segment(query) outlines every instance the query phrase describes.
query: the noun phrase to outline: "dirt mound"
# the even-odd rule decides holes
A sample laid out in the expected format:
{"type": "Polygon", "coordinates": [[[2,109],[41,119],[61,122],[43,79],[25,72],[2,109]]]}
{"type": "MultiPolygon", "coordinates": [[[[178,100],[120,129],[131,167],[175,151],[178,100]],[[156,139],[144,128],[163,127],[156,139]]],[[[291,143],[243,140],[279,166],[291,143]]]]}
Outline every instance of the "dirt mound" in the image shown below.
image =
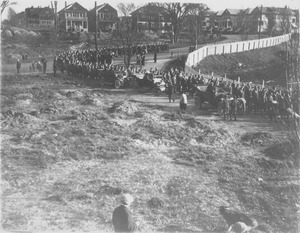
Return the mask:
{"type": "Polygon", "coordinates": [[[20,154],[18,155],[12,155],[4,154],[3,157],[3,164],[7,163],[8,160],[16,166],[22,168],[26,167],[32,169],[37,169],[37,170],[41,169],[45,169],[56,161],[56,159],[54,155],[42,150],[37,150],[24,147],[22,148],[15,148],[16,154],[20,154]]]}
{"type": "Polygon", "coordinates": [[[278,142],[270,146],[264,150],[265,155],[271,158],[281,160],[295,159],[295,158],[299,157],[299,142],[290,140],[286,140],[288,141],[278,142]]]}
{"type": "Polygon", "coordinates": [[[88,99],[84,100],[83,104],[86,105],[91,105],[100,107],[105,105],[104,104],[103,101],[102,101],[97,98],[86,98],[88,99]]]}
{"type": "Polygon", "coordinates": [[[210,126],[211,122],[207,121],[200,120],[202,121],[196,120],[195,118],[191,118],[186,120],[186,124],[185,125],[191,128],[194,128],[202,130],[206,130],[210,129],[209,124],[210,126]]]}
{"type": "Polygon", "coordinates": [[[166,120],[175,121],[191,121],[189,120],[193,121],[194,120],[194,116],[192,116],[188,114],[183,114],[183,115],[179,113],[166,113],[162,115],[166,120]]]}
{"type": "Polygon", "coordinates": [[[160,117],[156,114],[148,113],[138,112],[141,114],[141,118],[143,119],[139,119],[137,122],[137,124],[141,126],[145,126],[155,124],[159,124],[160,122],[160,117]]]}
{"type": "Polygon", "coordinates": [[[54,102],[55,106],[58,107],[66,109],[71,108],[72,108],[77,105],[76,101],[71,100],[67,100],[63,99],[64,100],[58,100],[54,102]]]}
{"type": "Polygon", "coordinates": [[[106,185],[101,186],[95,193],[97,195],[98,193],[98,195],[102,194],[103,196],[103,194],[110,195],[119,195],[123,192],[126,192],[126,190],[121,189],[123,188],[115,187],[111,186],[106,184],[106,185]]]}
{"type": "Polygon", "coordinates": [[[60,100],[62,99],[66,99],[67,98],[59,93],[55,93],[54,92],[53,97],[60,100]]]}
{"type": "Polygon", "coordinates": [[[67,97],[72,98],[80,98],[84,97],[84,94],[81,92],[77,90],[73,91],[68,91],[66,94],[67,97]]]}
{"type": "Polygon", "coordinates": [[[274,136],[271,133],[267,132],[249,132],[247,133],[246,133],[241,136],[241,141],[246,145],[250,145],[248,146],[255,145],[260,145],[262,146],[267,144],[275,140],[274,136]]]}
{"type": "Polygon", "coordinates": [[[21,112],[17,112],[10,110],[8,110],[6,111],[1,114],[3,120],[4,119],[10,119],[27,120],[39,120],[33,115],[35,114],[29,114],[21,112]]]}
{"type": "Polygon", "coordinates": [[[33,87],[32,89],[31,87],[30,93],[33,97],[34,100],[39,100],[37,101],[52,99],[52,98],[56,98],[58,97],[57,93],[53,92],[55,91],[48,90],[38,87],[33,87]]]}
{"type": "Polygon", "coordinates": [[[24,100],[29,99],[33,99],[33,94],[29,93],[22,93],[15,96],[16,99],[23,99],[24,100]]]}
{"type": "Polygon", "coordinates": [[[25,100],[21,99],[23,100],[16,100],[15,103],[17,107],[26,107],[30,105],[31,105],[32,101],[31,99],[23,99],[25,100]]]}
{"type": "Polygon", "coordinates": [[[121,101],[119,102],[115,102],[112,107],[111,106],[108,110],[108,113],[117,113],[129,115],[134,115],[135,113],[139,111],[139,105],[136,103],[125,101],[121,101]]]}
{"type": "Polygon", "coordinates": [[[147,203],[150,209],[151,208],[160,208],[164,206],[164,201],[157,197],[152,197],[147,203]]]}
{"type": "Polygon", "coordinates": [[[40,113],[49,114],[58,113],[58,109],[56,107],[50,106],[45,106],[40,108],[40,113]]]}

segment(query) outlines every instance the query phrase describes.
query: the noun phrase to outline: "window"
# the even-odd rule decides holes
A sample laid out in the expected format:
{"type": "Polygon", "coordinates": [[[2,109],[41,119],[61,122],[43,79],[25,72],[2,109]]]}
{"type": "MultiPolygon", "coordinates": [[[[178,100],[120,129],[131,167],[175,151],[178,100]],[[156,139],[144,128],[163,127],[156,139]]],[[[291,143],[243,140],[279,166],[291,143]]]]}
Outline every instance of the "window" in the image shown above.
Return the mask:
{"type": "Polygon", "coordinates": [[[87,28],[87,22],[85,20],[83,23],[83,28],[87,28]]]}
{"type": "Polygon", "coordinates": [[[296,23],[296,18],[292,18],[292,23],[296,23]]]}

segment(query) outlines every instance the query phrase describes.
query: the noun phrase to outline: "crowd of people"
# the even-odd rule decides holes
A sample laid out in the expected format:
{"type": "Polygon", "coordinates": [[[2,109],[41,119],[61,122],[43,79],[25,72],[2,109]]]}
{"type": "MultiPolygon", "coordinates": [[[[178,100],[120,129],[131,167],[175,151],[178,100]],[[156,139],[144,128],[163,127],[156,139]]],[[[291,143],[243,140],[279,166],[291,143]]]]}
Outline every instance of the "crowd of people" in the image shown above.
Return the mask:
{"type": "Polygon", "coordinates": [[[271,119],[274,119],[275,111],[284,118],[289,114],[284,110],[289,109],[294,109],[295,112],[298,112],[296,95],[290,91],[283,91],[275,88],[268,88],[261,85],[254,85],[251,83],[242,83],[226,79],[218,79],[213,77],[209,78],[205,78],[200,74],[185,73],[184,71],[177,68],[172,68],[168,71],[161,71],[155,68],[147,71],[139,66],[130,66],[127,70],[124,66],[118,65],[114,65],[109,62],[101,62],[98,64],[91,62],[90,58],[94,55],[88,51],[68,51],[57,57],[56,63],[63,64],[64,69],[68,74],[76,76],[93,78],[96,79],[101,71],[102,70],[108,70],[113,73],[119,71],[124,72],[124,75],[133,75],[143,73],[151,74],[153,76],[159,75],[164,83],[166,84],[166,92],[169,98],[169,102],[174,102],[173,94],[178,93],[188,93],[188,97],[193,97],[197,91],[197,85],[204,84],[208,86],[206,91],[214,95],[216,91],[219,87],[228,90],[228,94],[234,98],[243,98],[246,102],[246,108],[248,112],[255,112],[268,113],[271,119]],[[273,108],[270,111],[272,105],[277,106],[277,109],[273,108]]]}
{"type": "Polygon", "coordinates": [[[55,74],[58,68],[63,72],[67,72],[68,74],[86,77],[90,77],[94,78],[97,77],[97,71],[104,69],[112,69],[112,67],[120,67],[118,66],[112,66],[114,58],[120,56],[124,56],[125,53],[130,53],[132,57],[136,55],[136,61],[137,65],[145,66],[145,56],[150,53],[154,55],[154,63],[157,59],[157,53],[166,52],[170,49],[168,43],[156,43],[154,44],[135,45],[126,48],[122,46],[114,47],[110,47],[100,48],[96,53],[96,49],[76,50],[72,50],[64,52],[55,57],[53,67],[55,74]]]}
{"type": "MultiPolygon", "coordinates": [[[[122,56],[124,51],[124,47],[107,47],[99,50],[97,54],[95,49],[85,50],[66,51],[55,57],[53,65],[54,75],[59,70],[73,76],[77,76],[85,78],[89,78],[98,79],[101,71],[105,70],[113,76],[116,72],[123,72],[123,76],[133,76],[138,74],[145,73],[150,78],[159,75],[162,80],[165,84],[165,89],[170,102],[174,102],[173,94],[178,93],[187,93],[189,97],[193,97],[198,90],[196,86],[202,84],[207,85],[207,90],[211,95],[215,95],[218,88],[223,88],[223,90],[228,90],[228,95],[236,99],[243,98],[246,103],[246,109],[248,112],[263,113],[267,113],[272,120],[276,114],[286,118],[290,113],[285,110],[292,109],[294,112],[299,114],[297,94],[289,90],[283,91],[275,88],[265,87],[262,85],[255,85],[251,83],[243,83],[223,78],[219,79],[213,77],[209,78],[205,78],[200,74],[185,73],[182,69],[176,68],[172,68],[167,71],[162,71],[155,68],[147,71],[141,66],[131,66],[127,68],[121,65],[113,65],[113,56],[122,56]],[[98,64],[96,57],[98,55],[98,64]]],[[[157,52],[168,51],[168,43],[157,44],[137,45],[130,48],[133,54],[153,53],[157,52]]],[[[38,65],[45,74],[47,62],[44,58],[42,61],[32,65],[33,72],[38,65]]],[[[17,66],[18,73],[22,64],[19,60],[17,66]]]]}
{"type": "MultiPolygon", "coordinates": [[[[151,69],[147,72],[161,77],[163,82],[166,84],[166,93],[168,94],[169,102],[174,102],[175,100],[172,95],[176,93],[186,93],[189,97],[193,97],[198,91],[197,86],[201,85],[207,85],[206,92],[210,93],[212,97],[217,94],[217,90],[221,88],[227,92],[227,96],[229,96],[236,100],[241,99],[245,100],[245,110],[248,112],[268,114],[271,120],[276,120],[275,116],[279,115],[283,118],[288,118],[292,112],[299,114],[298,103],[298,93],[296,93],[296,88],[294,91],[288,90],[284,91],[275,87],[267,87],[263,85],[255,85],[251,82],[243,83],[236,81],[223,78],[219,79],[214,77],[206,78],[200,74],[196,74],[186,73],[182,70],[176,68],[172,68],[168,71],[159,71],[156,69],[151,69]],[[286,111],[290,108],[290,112],[286,111]]],[[[182,102],[186,105],[185,96],[181,96],[182,102]]],[[[186,110],[186,106],[181,109],[184,113],[186,110]]],[[[232,103],[234,104],[233,108],[237,108],[236,103],[232,103]]],[[[235,110],[233,116],[236,120],[235,110]]],[[[132,73],[136,72],[133,67],[132,73]]],[[[231,110],[230,106],[226,108],[231,110]]]]}

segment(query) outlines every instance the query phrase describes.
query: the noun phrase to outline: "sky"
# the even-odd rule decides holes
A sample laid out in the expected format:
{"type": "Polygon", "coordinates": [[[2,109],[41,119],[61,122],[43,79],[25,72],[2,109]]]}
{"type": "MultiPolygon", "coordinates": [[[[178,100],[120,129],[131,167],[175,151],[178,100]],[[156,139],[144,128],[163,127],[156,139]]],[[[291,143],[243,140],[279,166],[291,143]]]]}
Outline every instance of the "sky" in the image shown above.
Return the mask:
{"type": "MultiPolygon", "coordinates": [[[[300,0],[200,0],[196,1],[190,0],[149,0],[151,1],[141,0],[137,1],[131,0],[105,0],[103,1],[97,0],[97,5],[102,5],[100,4],[106,3],[110,4],[112,7],[117,8],[117,4],[121,2],[127,3],[132,2],[137,6],[141,6],[149,2],[176,2],[203,3],[207,5],[211,10],[215,11],[222,10],[227,8],[234,9],[242,9],[251,8],[262,5],[268,7],[283,7],[286,5],[292,9],[300,9],[300,0]]],[[[10,6],[18,13],[24,11],[28,7],[39,7],[37,6],[44,7],[51,6],[51,0],[11,0],[11,2],[15,2],[18,4],[10,6]]],[[[77,2],[88,10],[92,9],[95,4],[95,0],[66,0],[67,4],[77,2]]],[[[65,5],[65,0],[58,0],[58,11],[62,9],[65,5]]],[[[7,8],[2,15],[2,20],[7,18],[7,8]]]]}

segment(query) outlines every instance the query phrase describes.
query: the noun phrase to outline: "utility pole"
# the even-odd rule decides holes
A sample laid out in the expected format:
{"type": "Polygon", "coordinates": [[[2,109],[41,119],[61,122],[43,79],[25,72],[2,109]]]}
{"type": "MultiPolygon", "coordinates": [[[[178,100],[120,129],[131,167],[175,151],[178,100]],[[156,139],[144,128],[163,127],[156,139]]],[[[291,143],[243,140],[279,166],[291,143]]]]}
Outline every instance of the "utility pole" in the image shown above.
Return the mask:
{"type": "Polygon", "coordinates": [[[261,28],[262,16],[262,12],[263,6],[261,5],[260,15],[259,28],[259,41],[261,37],[261,28]]]}
{"type": "Polygon", "coordinates": [[[196,44],[195,48],[197,51],[197,47],[198,45],[197,46],[198,36],[198,16],[196,19],[196,44]]]}
{"type": "MultiPolygon", "coordinates": [[[[58,24],[57,9],[57,1],[54,1],[55,13],[55,22],[56,36],[57,34],[58,28],[58,24]]],[[[52,5],[52,2],[51,3],[52,5]]]]}
{"type": "Polygon", "coordinates": [[[98,47],[97,42],[98,26],[98,21],[97,6],[97,1],[95,1],[95,44],[96,58],[97,66],[98,64],[98,47]]]}
{"type": "MultiPolygon", "coordinates": [[[[57,8],[57,1],[54,1],[54,7],[55,23],[55,35],[56,49],[57,51],[58,41],[58,23],[57,8]]],[[[52,0],[51,3],[52,5],[52,0]]],[[[57,52],[56,50],[55,53],[57,52]]]]}

